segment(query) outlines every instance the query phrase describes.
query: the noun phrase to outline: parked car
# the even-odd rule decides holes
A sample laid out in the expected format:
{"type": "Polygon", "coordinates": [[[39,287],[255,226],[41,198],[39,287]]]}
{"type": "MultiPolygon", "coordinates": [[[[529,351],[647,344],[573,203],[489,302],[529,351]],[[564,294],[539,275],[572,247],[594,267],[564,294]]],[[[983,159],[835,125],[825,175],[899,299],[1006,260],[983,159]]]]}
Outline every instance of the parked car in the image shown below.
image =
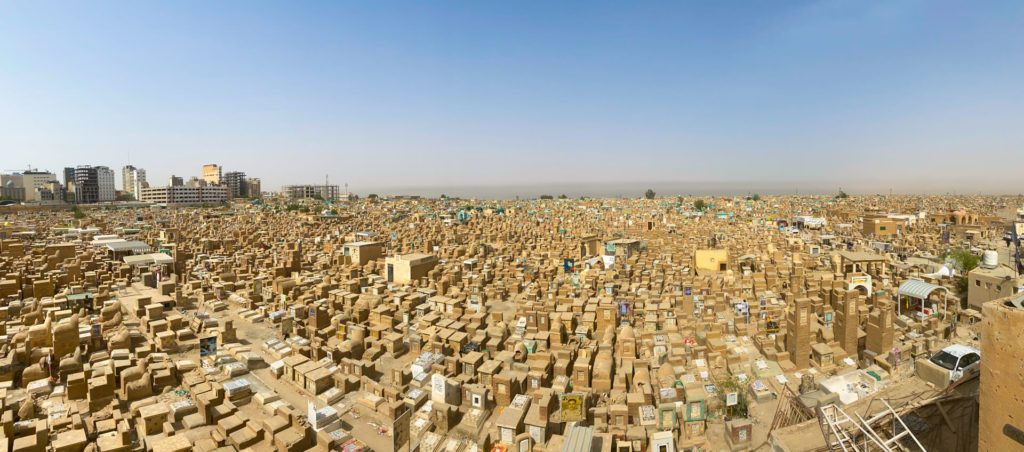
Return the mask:
{"type": "Polygon", "coordinates": [[[950,382],[954,382],[959,380],[966,374],[976,369],[980,364],[980,350],[968,346],[955,344],[947,347],[940,351],[929,359],[932,363],[946,369],[949,373],[950,382]]]}

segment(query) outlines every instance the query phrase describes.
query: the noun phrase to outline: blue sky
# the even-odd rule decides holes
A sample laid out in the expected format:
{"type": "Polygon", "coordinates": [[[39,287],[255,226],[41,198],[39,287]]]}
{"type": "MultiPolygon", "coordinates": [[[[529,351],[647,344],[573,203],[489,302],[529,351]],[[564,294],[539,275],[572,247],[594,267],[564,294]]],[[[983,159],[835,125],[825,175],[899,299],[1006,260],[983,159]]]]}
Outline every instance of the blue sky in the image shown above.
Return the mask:
{"type": "Polygon", "coordinates": [[[0,170],[98,164],[119,168],[129,161],[148,170],[152,185],[164,184],[168,175],[199,176],[201,164],[215,162],[263,179],[265,190],[291,183],[348,182],[355,192],[401,187],[709,181],[740,184],[753,180],[837,184],[868,191],[913,190],[923,182],[943,181],[959,192],[982,185],[993,191],[1020,192],[1024,151],[1024,2],[893,1],[611,2],[0,2],[0,170]]]}

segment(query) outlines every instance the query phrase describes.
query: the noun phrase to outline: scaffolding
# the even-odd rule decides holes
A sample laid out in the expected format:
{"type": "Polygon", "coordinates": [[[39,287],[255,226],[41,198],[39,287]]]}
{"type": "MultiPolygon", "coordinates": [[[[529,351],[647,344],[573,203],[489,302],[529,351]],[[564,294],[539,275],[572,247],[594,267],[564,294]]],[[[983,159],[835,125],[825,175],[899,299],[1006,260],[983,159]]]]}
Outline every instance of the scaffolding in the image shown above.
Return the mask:
{"type": "Polygon", "coordinates": [[[799,402],[798,397],[789,386],[784,386],[772,423],[769,430],[769,435],[776,429],[798,424],[809,420],[814,417],[814,413],[807,409],[799,402]]]}
{"type": "Polygon", "coordinates": [[[875,450],[888,452],[910,450],[925,452],[927,451],[904,421],[888,402],[880,400],[886,408],[868,419],[864,419],[859,413],[854,413],[856,420],[852,418],[836,404],[830,404],[817,408],[818,421],[829,450],[849,452],[867,452],[875,450]]]}

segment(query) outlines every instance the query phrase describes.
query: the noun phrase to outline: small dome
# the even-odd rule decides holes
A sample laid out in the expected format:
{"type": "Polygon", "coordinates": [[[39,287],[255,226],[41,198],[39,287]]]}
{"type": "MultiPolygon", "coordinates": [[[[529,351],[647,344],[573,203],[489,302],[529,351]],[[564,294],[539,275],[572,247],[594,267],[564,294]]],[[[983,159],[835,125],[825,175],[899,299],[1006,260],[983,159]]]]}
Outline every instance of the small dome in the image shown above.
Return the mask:
{"type": "Polygon", "coordinates": [[[627,325],[623,326],[621,331],[619,335],[623,339],[635,339],[635,334],[634,330],[631,326],[627,324],[627,325]]]}

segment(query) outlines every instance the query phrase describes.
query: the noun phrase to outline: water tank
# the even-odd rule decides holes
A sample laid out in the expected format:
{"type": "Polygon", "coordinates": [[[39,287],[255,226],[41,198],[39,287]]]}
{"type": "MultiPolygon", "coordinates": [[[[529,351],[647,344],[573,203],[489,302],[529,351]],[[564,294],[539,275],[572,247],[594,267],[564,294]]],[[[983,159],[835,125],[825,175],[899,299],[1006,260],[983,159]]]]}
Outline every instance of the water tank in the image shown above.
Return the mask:
{"type": "Polygon", "coordinates": [[[982,266],[988,268],[994,268],[998,266],[998,255],[997,251],[993,250],[985,250],[982,255],[982,266]]]}

